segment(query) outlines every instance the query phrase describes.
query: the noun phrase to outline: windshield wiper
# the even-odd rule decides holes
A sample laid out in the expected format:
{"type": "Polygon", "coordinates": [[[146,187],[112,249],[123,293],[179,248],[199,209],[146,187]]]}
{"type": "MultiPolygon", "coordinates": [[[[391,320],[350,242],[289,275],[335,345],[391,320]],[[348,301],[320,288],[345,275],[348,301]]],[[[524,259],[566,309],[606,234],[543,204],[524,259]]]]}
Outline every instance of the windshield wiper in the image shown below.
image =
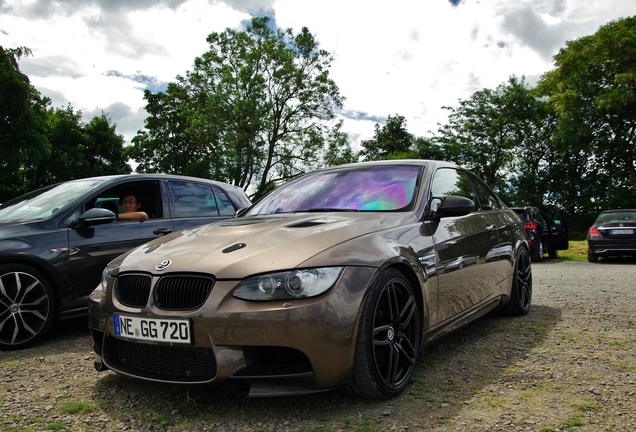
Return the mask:
{"type": "Polygon", "coordinates": [[[323,208],[311,208],[306,210],[296,211],[299,212],[355,212],[359,211],[357,209],[337,208],[330,208],[327,207],[323,208]]]}

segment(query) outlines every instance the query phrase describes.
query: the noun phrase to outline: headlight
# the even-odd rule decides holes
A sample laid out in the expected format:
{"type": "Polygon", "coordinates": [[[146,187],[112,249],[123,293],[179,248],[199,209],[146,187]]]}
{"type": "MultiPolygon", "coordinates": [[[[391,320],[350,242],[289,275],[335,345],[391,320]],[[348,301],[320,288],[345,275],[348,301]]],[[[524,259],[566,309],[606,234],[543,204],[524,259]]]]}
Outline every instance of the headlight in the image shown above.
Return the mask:
{"type": "Polygon", "coordinates": [[[106,292],[109,275],[108,271],[108,267],[105,267],[102,273],[101,284],[102,291],[106,292]]]}
{"type": "Polygon", "coordinates": [[[342,267],[325,267],[323,268],[316,268],[273,273],[252,277],[241,282],[234,293],[234,297],[245,300],[254,300],[261,301],[312,297],[322,294],[333,286],[342,271],[342,267]]]}

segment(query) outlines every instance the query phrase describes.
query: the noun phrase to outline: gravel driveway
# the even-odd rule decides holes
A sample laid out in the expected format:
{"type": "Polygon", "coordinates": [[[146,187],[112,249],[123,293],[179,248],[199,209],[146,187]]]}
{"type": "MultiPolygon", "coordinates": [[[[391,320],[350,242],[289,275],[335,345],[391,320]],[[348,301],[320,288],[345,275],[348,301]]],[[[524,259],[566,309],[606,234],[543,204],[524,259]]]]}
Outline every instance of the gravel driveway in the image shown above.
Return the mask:
{"type": "Polygon", "coordinates": [[[47,342],[34,348],[16,352],[0,352],[0,431],[35,431],[54,430],[77,431],[162,431],[293,431],[316,432],[354,431],[624,431],[636,431],[636,262],[606,261],[598,264],[549,260],[533,265],[534,283],[533,309],[529,315],[517,318],[489,316],[426,348],[421,356],[412,385],[400,397],[387,401],[371,401],[359,399],[335,391],[306,396],[259,399],[245,398],[245,389],[230,385],[190,388],[145,383],[94,370],[91,344],[85,320],[66,322],[57,327],[47,342]]]}

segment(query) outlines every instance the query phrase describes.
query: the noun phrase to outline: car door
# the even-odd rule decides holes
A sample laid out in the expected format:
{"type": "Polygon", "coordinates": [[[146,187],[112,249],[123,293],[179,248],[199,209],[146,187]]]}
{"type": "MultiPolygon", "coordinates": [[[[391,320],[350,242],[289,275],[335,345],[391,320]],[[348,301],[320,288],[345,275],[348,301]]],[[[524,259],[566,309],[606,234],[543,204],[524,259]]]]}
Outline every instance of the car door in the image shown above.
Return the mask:
{"type": "MultiPolygon", "coordinates": [[[[487,215],[480,211],[474,211],[467,216],[441,218],[433,236],[436,255],[436,273],[438,277],[438,302],[436,310],[431,311],[431,321],[433,325],[449,320],[469,310],[491,295],[497,274],[497,263],[487,259],[487,255],[498,243],[497,234],[494,224],[487,215]]],[[[434,174],[431,188],[432,202],[447,196],[463,196],[479,203],[469,178],[464,171],[451,168],[440,168],[434,174]]]]}
{"type": "Polygon", "coordinates": [[[233,217],[238,208],[220,186],[203,183],[181,180],[170,180],[167,182],[170,193],[171,201],[171,212],[175,228],[175,230],[181,230],[210,223],[216,221],[233,217]]]}
{"type": "Polygon", "coordinates": [[[558,209],[553,212],[553,213],[549,223],[550,227],[552,246],[557,250],[567,250],[569,247],[569,240],[568,229],[564,214],[562,210],[558,209]]]}
{"type": "Polygon", "coordinates": [[[73,228],[68,228],[69,264],[72,276],[68,306],[64,304],[64,309],[85,308],[88,295],[100,282],[102,272],[108,262],[131,249],[151,240],[174,231],[173,220],[164,216],[164,194],[160,181],[133,181],[121,184],[102,190],[87,198],[82,206],[74,211],[67,221],[75,219],[84,211],[93,207],[106,207],[106,203],[114,203],[129,190],[134,190],[141,198],[142,208],[151,217],[146,220],[119,220],[111,223],[73,228]]]}
{"type": "Polygon", "coordinates": [[[514,212],[507,209],[493,191],[480,179],[471,172],[467,172],[477,196],[476,210],[489,220],[492,225],[491,230],[495,231],[497,235],[497,242],[488,251],[486,255],[486,261],[490,262],[496,270],[494,274],[493,287],[497,284],[503,283],[511,275],[514,257],[514,250],[513,239],[517,238],[519,227],[519,222],[514,212]]]}

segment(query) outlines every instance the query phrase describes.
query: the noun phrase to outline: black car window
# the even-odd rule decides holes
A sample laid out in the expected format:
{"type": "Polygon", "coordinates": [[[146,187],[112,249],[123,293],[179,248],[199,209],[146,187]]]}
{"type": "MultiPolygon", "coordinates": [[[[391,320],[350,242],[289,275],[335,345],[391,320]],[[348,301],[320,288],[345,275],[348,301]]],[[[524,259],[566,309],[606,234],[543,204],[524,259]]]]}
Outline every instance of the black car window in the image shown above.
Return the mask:
{"type": "Polygon", "coordinates": [[[473,174],[470,173],[468,174],[475,189],[477,195],[478,201],[476,204],[476,209],[484,211],[490,210],[501,209],[501,204],[497,197],[487,185],[473,174]]]}
{"type": "Polygon", "coordinates": [[[179,218],[203,216],[233,215],[236,210],[227,195],[219,188],[204,184],[180,181],[170,181],[169,185],[175,209],[175,217],[179,218]]]}
{"type": "Polygon", "coordinates": [[[431,192],[433,197],[460,196],[468,198],[474,201],[477,206],[477,199],[473,188],[466,174],[462,171],[451,168],[441,168],[436,171],[433,178],[431,192]]]}
{"type": "Polygon", "coordinates": [[[215,192],[216,202],[217,207],[220,215],[227,216],[235,215],[236,209],[227,195],[221,188],[214,186],[213,191],[215,192]]]}
{"type": "Polygon", "coordinates": [[[118,185],[100,193],[86,204],[85,209],[96,207],[105,208],[110,210],[117,214],[122,213],[122,208],[120,202],[121,197],[130,194],[135,196],[141,204],[140,211],[146,212],[150,218],[159,218],[163,217],[161,201],[161,195],[158,182],[154,181],[135,181],[118,185]]]}

